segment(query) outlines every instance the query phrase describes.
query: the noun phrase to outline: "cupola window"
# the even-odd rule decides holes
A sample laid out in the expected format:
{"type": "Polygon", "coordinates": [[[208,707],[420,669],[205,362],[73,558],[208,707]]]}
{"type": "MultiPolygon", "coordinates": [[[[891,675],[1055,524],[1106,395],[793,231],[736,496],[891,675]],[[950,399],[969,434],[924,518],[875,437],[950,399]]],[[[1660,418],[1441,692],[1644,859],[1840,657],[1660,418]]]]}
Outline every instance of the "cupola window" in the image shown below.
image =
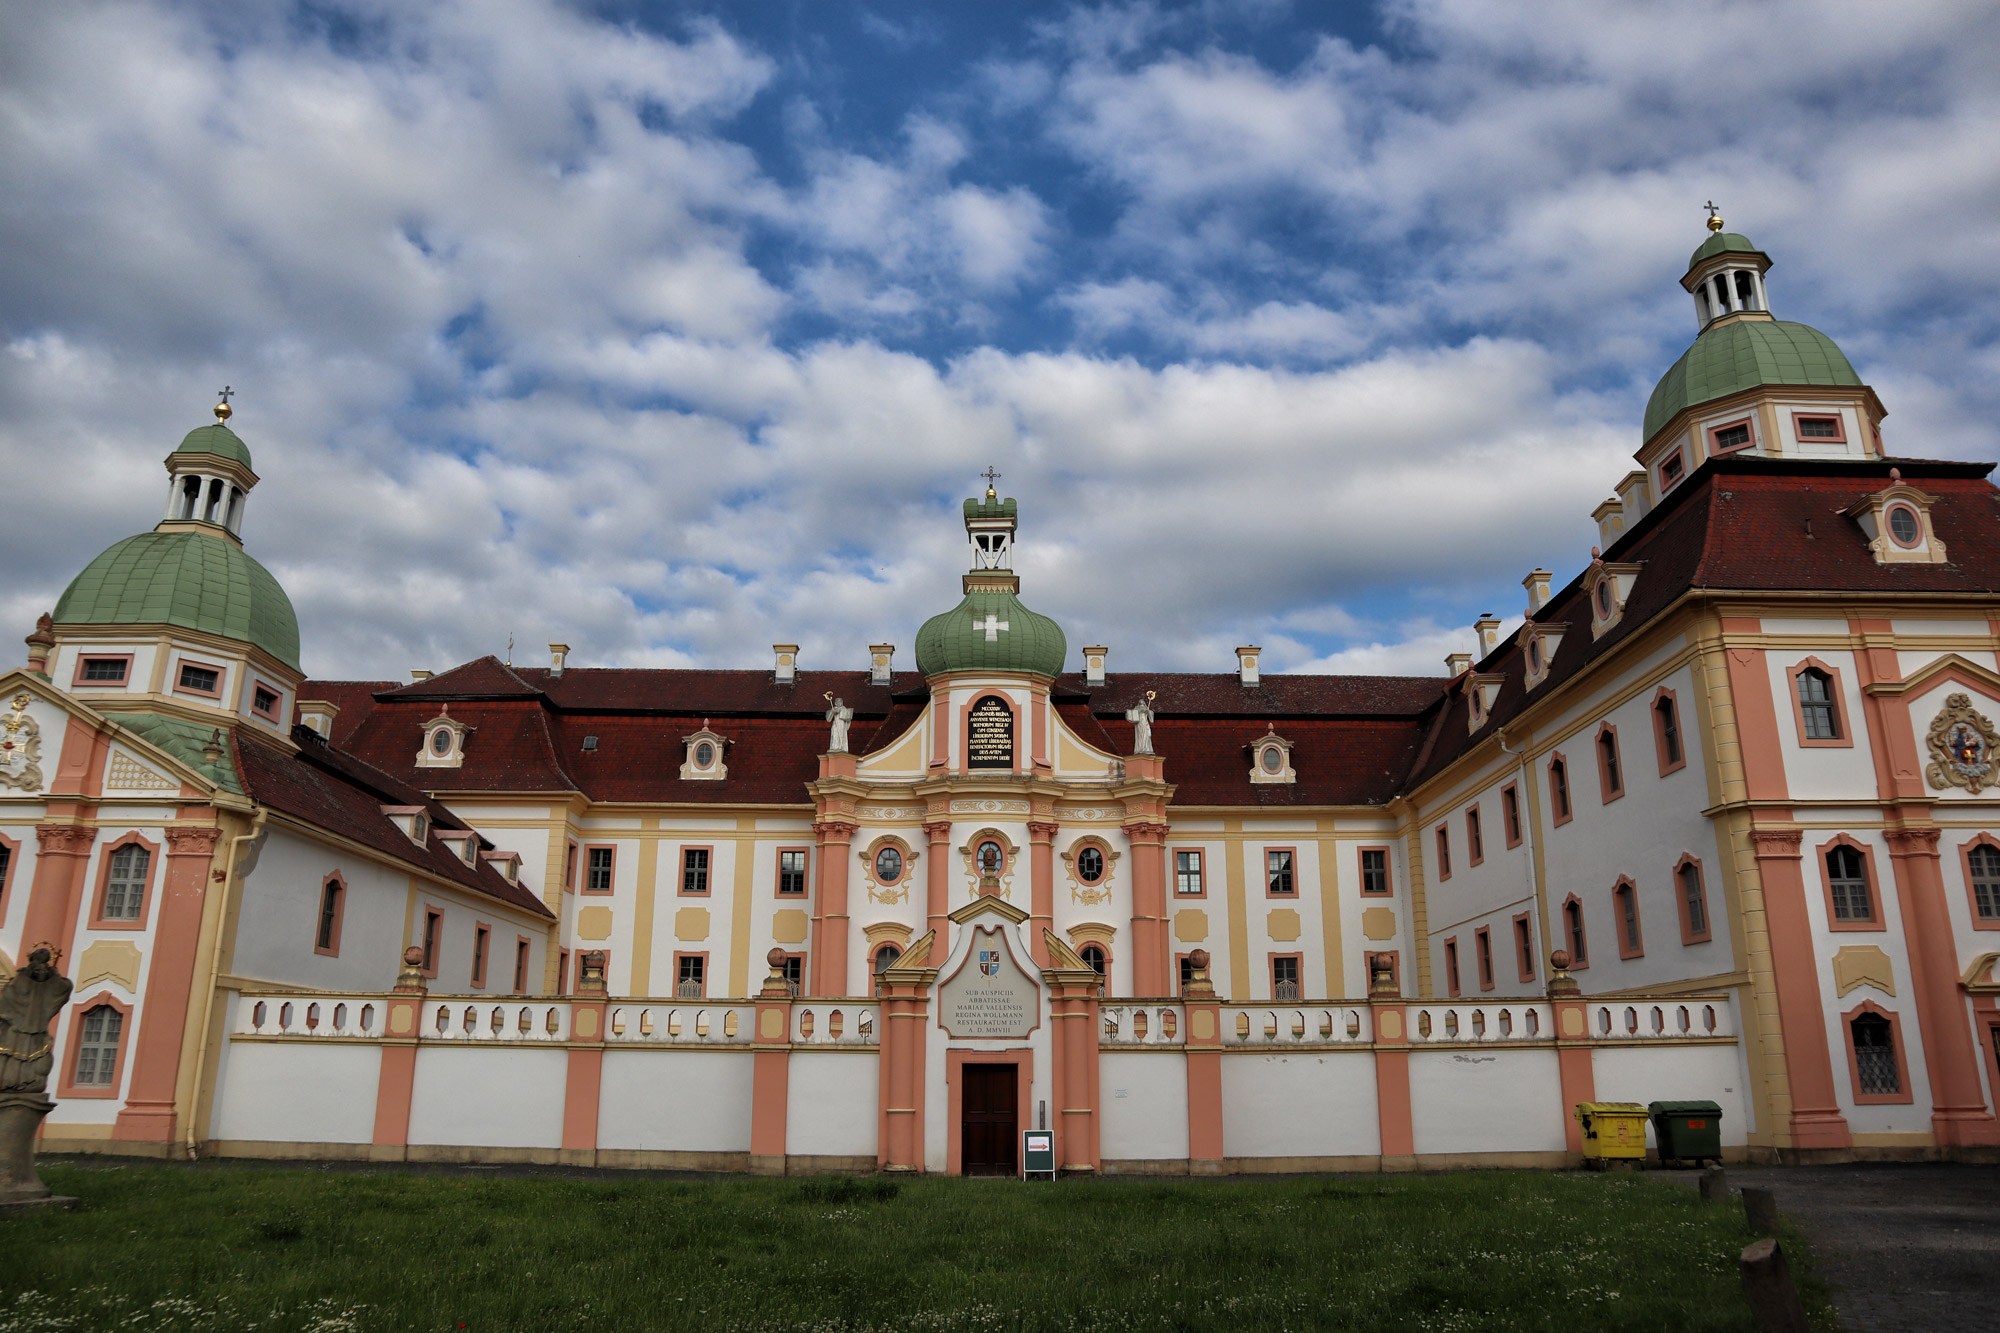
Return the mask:
{"type": "Polygon", "coordinates": [[[178,678],[178,687],[183,690],[200,694],[215,695],[219,692],[220,670],[186,663],[181,666],[178,678]]]}
{"type": "Polygon", "coordinates": [[[1802,440],[1838,440],[1842,438],[1839,419],[1832,417],[1801,416],[1796,421],[1797,433],[1802,440]]]}
{"type": "Polygon", "coordinates": [[[1744,447],[1752,442],[1751,426],[1746,422],[1737,422],[1715,429],[1711,434],[1711,441],[1714,452],[1721,453],[1744,447]]]}

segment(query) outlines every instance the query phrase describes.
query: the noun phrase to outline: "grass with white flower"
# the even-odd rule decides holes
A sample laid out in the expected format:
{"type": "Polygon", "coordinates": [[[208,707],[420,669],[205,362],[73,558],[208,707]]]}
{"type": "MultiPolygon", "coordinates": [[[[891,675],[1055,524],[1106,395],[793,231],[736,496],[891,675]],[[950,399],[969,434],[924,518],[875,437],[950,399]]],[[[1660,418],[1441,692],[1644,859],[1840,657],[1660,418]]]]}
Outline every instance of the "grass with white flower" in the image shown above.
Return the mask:
{"type": "MultiPolygon", "coordinates": [[[[557,1330],[817,1330],[823,1333],[928,1333],[949,1330],[1563,1330],[1746,1330],[1750,1328],[1736,1255],[1750,1239],[1738,1207],[1704,1206],[1686,1186],[1645,1176],[1480,1172],[1403,1176],[1022,1182],[939,1179],[576,1178],[280,1168],[200,1168],[104,1160],[43,1164],[46,1182],[83,1200],[82,1210],[0,1219],[0,1333],[244,1333],[552,1333],[557,1330]]],[[[1823,1289],[1807,1275],[1807,1303],[1817,1328],[1835,1327],[1823,1289]]],[[[1796,1270],[1806,1270],[1803,1244],[1786,1236],[1796,1270]]]]}

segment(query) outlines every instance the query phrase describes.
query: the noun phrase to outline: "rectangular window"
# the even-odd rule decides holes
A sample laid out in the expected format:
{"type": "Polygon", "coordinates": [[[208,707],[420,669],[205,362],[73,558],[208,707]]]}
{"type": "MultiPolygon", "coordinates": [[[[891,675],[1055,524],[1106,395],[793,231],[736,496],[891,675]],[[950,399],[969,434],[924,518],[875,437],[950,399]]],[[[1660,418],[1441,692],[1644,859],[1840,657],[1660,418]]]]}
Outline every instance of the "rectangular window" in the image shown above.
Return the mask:
{"type": "Polygon", "coordinates": [[[613,891],[614,875],[615,849],[609,846],[591,846],[586,849],[587,860],[586,865],[584,891],[588,893],[609,893],[613,891]]]}
{"type": "Polygon", "coordinates": [[[1662,687],[1652,706],[1660,775],[1664,776],[1684,766],[1685,759],[1680,730],[1676,697],[1662,687]]]}
{"type": "Polygon", "coordinates": [[[802,993],[804,982],[805,954],[787,954],[782,964],[782,971],[791,995],[795,997],[802,993]]]}
{"type": "Polygon", "coordinates": [[[1626,959],[1643,956],[1643,941],[1635,886],[1628,882],[1620,885],[1614,890],[1614,905],[1619,927],[1620,957],[1626,959]]]}
{"type": "Polygon", "coordinates": [[[1549,782],[1554,824],[1567,823],[1572,817],[1570,794],[1565,760],[1558,754],[1549,764],[1549,782]]]}
{"type": "Polygon", "coordinates": [[[1179,955],[1177,959],[1178,966],[1179,988],[1176,994],[1184,994],[1194,979],[1195,968],[1188,955],[1179,955]]]}
{"type": "Polygon", "coordinates": [[[1832,682],[1828,673],[1807,666],[1796,673],[1795,682],[1805,740],[1836,740],[1840,738],[1837,709],[1832,692],[1832,682]]]}
{"type": "Polygon", "coordinates": [[[556,994],[560,996],[568,994],[568,979],[571,951],[567,949],[560,949],[559,954],[559,965],[557,975],[557,989],[556,994]]]}
{"type": "Polygon", "coordinates": [[[1709,432],[1711,453],[1723,453],[1748,446],[1752,440],[1752,430],[1750,424],[1746,419],[1711,428],[1709,432]]]}
{"type": "Polygon", "coordinates": [[[10,873],[13,857],[13,848],[5,843],[0,843],[0,920],[4,920],[6,905],[6,896],[10,881],[10,873]]]}
{"type": "Polygon", "coordinates": [[[183,662],[179,670],[177,688],[183,691],[211,696],[219,695],[221,675],[220,668],[206,666],[183,662]]]}
{"type": "Polygon", "coordinates": [[[101,917],[105,921],[135,922],[142,919],[145,894],[149,880],[151,853],[147,848],[136,844],[125,844],[110,853],[101,917]]]}
{"type": "Polygon", "coordinates": [[[422,968],[426,977],[435,979],[438,972],[438,964],[441,945],[442,914],[434,910],[426,910],[422,947],[422,968]]]}
{"type": "Polygon", "coordinates": [[[252,708],[254,712],[270,720],[277,720],[277,710],[281,697],[279,693],[258,682],[253,688],[252,708]]]}
{"type": "Polygon", "coordinates": [[[705,895],[709,892],[710,848],[684,848],[681,892],[685,895],[705,895]]]}
{"type": "Polygon", "coordinates": [[[1676,450],[1661,461],[1659,473],[1663,490],[1670,488],[1681,479],[1685,471],[1684,458],[1680,451],[1676,450]]]}
{"type": "Polygon", "coordinates": [[[1865,860],[1861,852],[1852,846],[1837,845],[1826,851],[1825,858],[1828,886],[1835,922],[1872,923],[1875,917],[1865,860]]]}
{"type": "Polygon", "coordinates": [[[1466,811],[1466,818],[1468,842],[1468,858],[1470,864],[1477,865],[1483,863],[1483,841],[1481,827],[1480,812],[1476,806],[1466,811]]]}
{"type": "Polygon", "coordinates": [[[807,848],[785,848],[778,851],[778,881],[777,892],[778,896],[803,897],[807,890],[807,848]]]}
{"type": "Polygon", "coordinates": [[[517,938],[517,945],[512,989],[515,994],[522,994],[527,991],[529,970],[531,961],[531,942],[525,938],[517,938]]]}
{"type": "Polygon", "coordinates": [[[476,989],[485,989],[486,983],[491,934],[490,927],[481,924],[475,926],[475,942],[471,975],[471,988],[476,989]]]}
{"type": "Polygon", "coordinates": [[[1295,1001],[1301,998],[1300,964],[1302,959],[1296,955],[1272,955],[1271,960],[1272,994],[1275,1001],[1295,1001]]]}
{"type": "Polygon", "coordinates": [[[1901,1094],[1901,1074],[1894,1041],[1894,1029],[1890,1020],[1875,1012],[1864,1011],[1849,1021],[1849,1028],[1855,1063],[1856,1082],[1860,1096],[1883,1099],[1899,1098],[1901,1094]]]}
{"type": "Polygon", "coordinates": [[[1808,415],[1795,413],[1793,417],[1796,435],[1799,441],[1844,442],[1845,436],[1842,419],[1836,415],[1808,415]]]}
{"type": "Polygon", "coordinates": [[[85,656],[80,658],[73,682],[80,685],[107,685],[122,684],[127,681],[132,660],[129,655],[119,656],[85,656]]]}
{"type": "Polygon", "coordinates": [[[1615,728],[1607,724],[1601,728],[1596,740],[1599,761],[1602,799],[1606,802],[1617,799],[1624,794],[1620,758],[1615,728]]]}
{"type": "Polygon", "coordinates": [[[1290,849],[1267,849],[1266,855],[1267,867],[1267,893],[1272,896],[1294,896],[1296,891],[1294,875],[1294,852],[1290,849]]]}
{"type": "Polygon", "coordinates": [[[337,878],[329,877],[323,884],[315,941],[315,952],[336,957],[338,953],[345,885],[337,878]]]}
{"type": "MultiPolygon", "coordinates": [[[[1966,857],[1976,917],[1981,921],[2000,920],[2000,849],[1989,843],[1982,843],[1969,847],[1966,857]]],[[[0,848],[0,877],[4,875],[4,848],[0,848]]]]}
{"type": "Polygon", "coordinates": [[[80,1087],[109,1087],[115,1085],[117,1059],[124,1015],[108,1004],[99,1004],[84,1015],[77,1053],[73,1084],[80,1087]]]}
{"type": "Polygon", "coordinates": [[[1451,879],[1452,869],[1448,825],[1441,824],[1435,829],[1436,855],[1438,870],[1439,881],[1451,879]]]}
{"type": "Polygon", "coordinates": [[[1535,977],[1534,949],[1532,928],[1527,914],[1520,914],[1513,918],[1519,975],[1519,980],[1530,983],[1535,977]]]}
{"type": "Polygon", "coordinates": [[[1460,994],[1461,988],[1457,942],[1455,938],[1445,940],[1445,958],[1448,996],[1457,998],[1460,994]]]}
{"type": "Polygon", "coordinates": [[[1568,942],[1572,968],[1587,968],[1589,964],[1584,918],[1580,902],[1573,895],[1563,906],[1563,916],[1568,942]]]}
{"type": "Polygon", "coordinates": [[[1684,943],[1695,943],[1707,940],[1710,935],[1701,870],[1699,864],[1691,859],[1687,859],[1676,869],[1683,909],[1684,943]]]}
{"type": "Polygon", "coordinates": [[[1175,891],[1178,896],[1202,896],[1205,892],[1203,874],[1203,853],[1198,850],[1176,850],[1175,855],[1175,891]]]}
{"type": "Polygon", "coordinates": [[[566,891],[574,888],[578,846],[575,842],[570,842],[566,848],[563,878],[563,886],[566,891]]]}
{"type": "Polygon", "coordinates": [[[1475,930],[1475,948],[1480,990],[1492,990],[1495,985],[1490,934],[1490,928],[1480,927],[1475,930]]]}
{"type": "Polygon", "coordinates": [[[705,976],[706,956],[702,954],[676,954],[676,998],[687,999],[698,999],[705,997],[705,976]]]}
{"type": "Polygon", "coordinates": [[[1389,896],[1392,889],[1389,873],[1388,848],[1364,848],[1360,850],[1361,894],[1369,896],[1389,896]]]}
{"type": "Polygon", "coordinates": [[[1518,785],[1510,784],[1502,789],[1501,796],[1504,832],[1507,846],[1512,849],[1522,843],[1521,818],[1518,785]]]}

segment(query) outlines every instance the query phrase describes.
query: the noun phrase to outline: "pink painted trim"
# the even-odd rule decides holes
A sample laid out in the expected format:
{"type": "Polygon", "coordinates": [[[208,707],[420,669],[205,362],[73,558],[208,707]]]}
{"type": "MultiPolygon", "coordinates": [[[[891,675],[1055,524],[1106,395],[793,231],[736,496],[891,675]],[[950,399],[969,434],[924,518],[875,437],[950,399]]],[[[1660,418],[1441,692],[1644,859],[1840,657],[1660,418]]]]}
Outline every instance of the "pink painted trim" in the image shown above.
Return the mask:
{"type": "Polygon", "coordinates": [[[672,955],[672,964],[673,968],[672,995],[676,998],[707,999],[707,985],[710,975],[708,961],[710,952],[706,950],[696,951],[675,950],[672,955]],[[701,993],[691,997],[682,997],[680,991],[680,981],[681,961],[685,958],[696,958],[701,960],[701,993]]]}
{"type": "Polygon", "coordinates": [[[1626,791],[1624,765],[1617,737],[1617,727],[1613,724],[1605,722],[1600,725],[1593,742],[1593,751],[1597,760],[1601,803],[1607,805],[1623,797],[1626,791]]]}
{"type": "Polygon", "coordinates": [[[474,920],[474,948],[470,979],[470,990],[485,990],[491,963],[492,929],[490,923],[474,920]]]}
{"type": "Polygon", "coordinates": [[[809,898],[812,875],[812,848],[807,845],[790,845],[776,847],[774,862],[774,897],[792,900],[804,900],[809,898]],[[798,853],[804,856],[804,880],[801,888],[796,893],[788,893],[783,888],[783,859],[786,853],[798,853]]]}
{"type": "Polygon", "coordinates": [[[1587,925],[1582,900],[1573,892],[1564,899],[1561,911],[1564,929],[1564,946],[1571,956],[1570,971],[1586,970],[1590,967],[1587,933],[1587,925]]]}
{"type": "Polygon", "coordinates": [[[1900,1025],[1900,1016],[1869,999],[1841,1014],[1841,1028],[1849,1060],[1852,1094],[1856,1105],[1913,1104],[1914,1093],[1909,1074],[1906,1055],[1907,1046],[1900,1025]],[[1862,1091],[1852,1026],[1853,1020],[1865,1012],[1879,1016],[1889,1021],[1898,1075],[1899,1092],[1895,1094],[1870,1094],[1862,1091]]]}
{"type": "Polygon", "coordinates": [[[606,896],[616,893],[617,846],[610,843],[587,843],[582,845],[579,861],[582,869],[582,879],[578,887],[582,894],[592,896],[606,896]],[[592,887],[591,859],[593,854],[599,851],[607,852],[611,861],[607,868],[606,887],[601,889],[592,887]]]}
{"type": "MultiPolygon", "coordinates": [[[[1407,1047],[1387,1049],[1378,1042],[1375,1055],[1378,1108],[1379,1145],[1382,1157],[1410,1157],[1414,1155],[1414,1137],[1407,1047]]],[[[1374,1012],[1378,1025],[1380,1017],[1390,1008],[1400,1015],[1407,1016],[1402,1006],[1376,1007],[1374,1012]]]]}
{"type": "Polygon", "coordinates": [[[1622,874],[1614,884],[1612,895],[1614,918],[1614,934],[1617,941],[1621,961],[1644,957],[1643,920],[1635,882],[1622,874]]]}
{"type": "Polygon", "coordinates": [[[1030,1046],[997,1050],[948,1049],[946,1053],[946,1079],[948,1094],[947,1175],[963,1176],[963,1066],[967,1064],[1012,1064],[1016,1066],[1017,1098],[1017,1132],[1033,1127],[1032,1110],[1033,1069],[1034,1053],[1030,1046]]]}
{"type": "MultiPolygon", "coordinates": [[[[383,1146],[406,1146],[413,1093],[416,1050],[414,1042],[382,1045],[372,1143],[383,1146]]],[[[416,1006],[412,1000],[413,1028],[416,1006]]]]}
{"type": "Polygon", "coordinates": [[[1812,443],[1847,443],[1844,414],[1837,412],[1825,412],[1792,410],[1791,414],[1794,440],[1803,445],[1810,439],[1812,443]],[[1800,429],[1800,421],[1807,418],[1833,422],[1835,435],[1806,437],[1800,429]]]}
{"type": "Polygon", "coordinates": [[[1875,866],[1872,848],[1844,833],[1814,847],[1826,915],[1827,928],[1832,931],[1882,932],[1886,930],[1885,907],[1882,897],[1881,882],[1875,866]],[[1830,871],[1827,862],[1828,853],[1837,846],[1848,847],[1858,852],[1869,896],[1870,918],[1859,921],[1840,921],[1835,919],[1835,909],[1831,894],[1830,871]]]}
{"type": "MultiPolygon", "coordinates": [[[[1816,963],[1817,954],[1806,906],[1798,830],[1753,827],[1751,837],[1765,899],[1784,1048],[1785,1067],[1791,1083],[1793,1107],[1789,1128],[1795,1147],[1851,1148],[1852,1135],[1837,1103],[1816,963]]],[[[1737,665],[1733,651],[1730,656],[1733,677],[1737,665]]]]}
{"type": "Polygon", "coordinates": [[[338,958],[348,895],[346,882],[340,871],[335,870],[322,879],[320,902],[316,904],[313,926],[314,954],[338,958]],[[319,944],[320,926],[324,913],[326,892],[329,885],[337,886],[330,942],[326,947],[319,944]]]}
{"type": "Polygon", "coordinates": [[[274,723],[280,722],[280,710],[284,702],[285,695],[283,690],[253,676],[251,683],[252,713],[274,723]],[[274,695],[273,705],[267,709],[256,707],[256,693],[260,688],[274,695]]]}
{"type": "Polygon", "coordinates": [[[1296,846],[1262,846],[1262,872],[1266,898],[1294,901],[1301,897],[1301,865],[1296,846]],[[1273,890],[1270,886],[1271,876],[1270,859],[1271,853],[1286,853],[1289,857],[1291,888],[1287,891],[1273,890]]]}
{"type": "Polygon", "coordinates": [[[512,993],[519,995],[527,993],[532,961],[532,940],[526,936],[516,936],[515,966],[512,993]]]}
{"type": "Polygon", "coordinates": [[[1566,759],[1559,751],[1551,756],[1546,769],[1549,783],[1551,824],[1558,827],[1568,823],[1574,818],[1574,799],[1572,785],[1569,779],[1566,759]]]}
{"type": "Polygon", "coordinates": [[[1523,825],[1518,782],[1509,782],[1501,788],[1501,805],[1503,816],[1503,831],[1506,849],[1515,849],[1523,844],[1523,825]]]}
{"type": "Polygon", "coordinates": [[[1178,993],[1178,974],[1166,928],[1167,889],[1166,838],[1170,828],[1163,823],[1144,822],[1125,825],[1133,858],[1132,925],[1133,994],[1146,997],[1178,993]]]}
{"type": "Polygon", "coordinates": [[[681,844],[675,891],[677,897],[709,898],[714,896],[715,880],[718,869],[714,846],[709,844],[681,844]],[[690,853],[705,853],[705,859],[702,875],[703,888],[691,890],[687,887],[690,853]]]}
{"type": "Polygon", "coordinates": [[[1701,860],[1685,852],[1675,864],[1672,874],[1673,891],[1684,946],[1710,942],[1713,937],[1713,913],[1707,900],[1705,874],[1701,860]],[[1687,895],[1685,889],[1684,870],[1691,866],[1695,872],[1702,902],[1703,929],[1698,932],[1692,929],[1687,895]]]}
{"type": "Polygon", "coordinates": [[[1198,848],[1170,848],[1168,857],[1169,870],[1173,883],[1173,897],[1189,901],[1207,898],[1205,856],[1203,850],[1198,848]],[[1183,892],[1180,886],[1179,856],[1183,854],[1192,854],[1195,858],[1201,888],[1193,893],[1183,892]]]}
{"type": "MultiPolygon", "coordinates": [[[[1723,654],[1730,681],[1730,695],[1736,709],[1746,795],[1752,801],[1786,800],[1788,793],[1784,755],[1765,652],[1759,648],[1729,648],[1723,654]]],[[[1721,631],[1726,635],[1761,633],[1759,618],[1721,617],[1721,631]]]]}
{"type": "Polygon", "coordinates": [[[578,1013],[586,1009],[596,1010],[597,1034],[593,1044],[585,1046],[572,1044],[568,1052],[565,1087],[562,1147],[568,1151],[594,1151],[597,1145],[601,1094],[605,1006],[601,1004],[572,1005],[572,1026],[578,1013]]]}
{"type": "MultiPolygon", "coordinates": [[[[1967,900],[1969,917],[1973,930],[2000,931],[2000,917],[1982,917],[1979,910],[1969,859],[1969,852],[1976,846],[1989,846],[2000,852],[2000,840],[1988,832],[1982,831],[1974,837],[1960,844],[1958,850],[1963,885],[1967,900]]],[[[1996,1077],[2000,1077],[2000,1071],[1996,1071],[1996,1077]]]]}
{"type": "MultiPolygon", "coordinates": [[[[1221,1051],[1212,1045],[1190,1046],[1185,1055],[1185,1068],[1188,1121],[1188,1152],[1190,1161],[1221,1162],[1225,1149],[1223,1104],[1221,1086],[1221,1051]]],[[[1220,1007],[1214,1005],[1218,1038],[1220,1033],[1220,1007]]]]}
{"type": "Polygon", "coordinates": [[[1359,879],[1359,895],[1365,897],[1394,898],[1393,860],[1391,847],[1385,844],[1373,845],[1364,844],[1356,848],[1356,862],[1359,879]],[[1366,854],[1371,852],[1380,853],[1383,861],[1385,887],[1380,890],[1367,889],[1366,864],[1366,854]]]}
{"type": "Polygon", "coordinates": [[[85,1001],[72,1003],[65,1016],[69,1028],[57,1096],[66,1099],[118,1099],[128,1074],[128,1053],[134,1029],[134,1007],[120,1000],[107,989],[101,989],[85,1001]],[[111,1081],[108,1085],[77,1085],[74,1081],[84,1020],[88,1013],[101,1005],[108,1005],[122,1016],[111,1081]]]}
{"type": "Polygon", "coordinates": [[[135,830],[102,847],[98,857],[98,871],[87,927],[94,930],[145,931],[150,920],[158,890],[163,858],[161,845],[145,838],[135,830]],[[137,845],[147,850],[149,857],[145,884],[142,892],[139,916],[135,919],[106,919],[103,914],[112,856],[119,849],[129,845],[137,845]]]}
{"type": "Polygon", "coordinates": [[[1758,443],[1758,431],[1754,416],[1748,415],[1709,426],[1704,433],[1704,441],[1710,457],[1726,456],[1742,450],[1756,447],[1758,443]],[[1741,444],[1724,448],[1717,445],[1717,437],[1723,432],[1738,426],[1749,427],[1749,437],[1741,444]]]}
{"type": "Polygon", "coordinates": [[[1475,954],[1480,991],[1492,991],[1495,987],[1495,982],[1490,935],[1490,927],[1482,926],[1474,930],[1475,954]]]}
{"type": "MultiPolygon", "coordinates": [[[[885,834],[877,837],[868,845],[865,854],[864,872],[870,882],[884,888],[897,888],[907,883],[913,878],[916,859],[915,849],[904,839],[895,835],[885,834]],[[883,879],[878,872],[878,863],[881,851],[892,846],[898,853],[900,864],[898,874],[892,879],[883,879]]],[[[985,838],[978,841],[995,841],[1001,852],[1001,874],[1005,874],[1010,859],[1006,843],[997,838],[985,838]]],[[[976,866],[977,843],[974,849],[976,866]]]]}
{"type": "Polygon", "coordinates": [[[126,689],[131,683],[134,654],[96,653],[79,654],[70,689],[126,689]],[[125,669],[124,677],[118,681],[98,680],[86,680],[84,676],[86,663],[111,660],[122,661],[125,669]]]}
{"type": "Polygon", "coordinates": [[[1925,513],[1906,500],[1897,500],[1885,505],[1882,510],[1881,522],[1883,531],[1898,549],[1913,550],[1923,546],[1927,527],[1925,513]],[[1899,509],[1909,512],[1916,523],[1917,531],[1913,539],[1906,542],[1897,536],[1890,521],[1890,514],[1899,509]]]}
{"type": "Polygon", "coordinates": [[[1484,857],[1480,809],[1476,804],[1465,811],[1465,818],[1467,827],[1468,861],[1469,866],[1477,866],[1483,863],[1484,857]]]}
{"type": "Polygon", "coordinates": [[[1663,777],[1687,767],[1688,739],[1684,720],[1679,711],[1676,692],[1662,685],[1657,689],[1649,710],[1653,726],[1659,777],[1663,777]],[[1663,703],[1670,710],[1675,722],[1675,733],[1678,743],[1679,759],[1672,759],[1668,749],[1664,716],[1662,710],[1663,703]]]}
{"type": "Polygon", "coordinates": [[[446,913],[425,903],[423,910],[423,931],[417,945],[425,951],[422,971],[426,978],[435,980],[444,950],[443,927],[446,913]]]}
{"type": "Polygon", "coordinates": [[[1811,656],[1785,669],[1795,722],[1795,736],[1801,748],[1853,748],[1854,740],[1846,709],[1842,677],[1839,669],[1811,656]],[[1827,677],[1830,700],[1833,706],[1837,737],[1829,739],[1808,739],[1803,718],[1803,708],[1798,689],[1798,677],[1809,668],[1819,671],[1827,677]]]}
{"type": "Polygon", "coordinates": [[[186,657],[179,657],[172,664],[172,679],[171,692],[180,693],[220,700],[223,687],[227,679],[227,670],[223,665],[201,661],[186,657]],[[217,684],[213,690],[204,690],[182,684],[182,670],[187,667],[216,672],[217,684]]]}
{"type": "Polygon", "coordinates": [[[1534,981],[1536,976],[1534,957],[1534,934],[1529,912],[1514,914],[1513,920],[1517,958],[1518,978],[1523,983],[1534,981]]]}
{"type": "Polygon", "coordinates": [[[1688,472],[1684,450],[1678,444],[1673,450],[1662,456],[1655,470],[1658,485],[1662,495],[1687,478],[1688,472]],[[1669,462],[1676,462],[1680,465],[1678,470],[1669,476],[1668,467],[1669,462]]]}

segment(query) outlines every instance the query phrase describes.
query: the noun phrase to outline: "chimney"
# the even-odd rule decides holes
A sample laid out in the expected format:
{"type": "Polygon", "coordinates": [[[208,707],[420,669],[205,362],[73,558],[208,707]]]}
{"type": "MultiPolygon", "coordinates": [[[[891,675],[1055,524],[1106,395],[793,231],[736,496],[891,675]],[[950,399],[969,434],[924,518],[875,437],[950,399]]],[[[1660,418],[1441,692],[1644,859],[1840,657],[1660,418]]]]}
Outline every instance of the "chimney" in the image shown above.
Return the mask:
{"type": "Polygon", "coordinates": [[[421,682],[429,679],[435,674],[432,671],[424,669],[413,669],[409,669],[413,683],[421,682]]]}
{"type": "Polygon", "coordinates": [[[1529,596],[1527,613],[1530,617],[1548,604],[1552,595],[1552,572],[1536,567],[1521,581],[1529,596]]]}
{"type": "Polygon", "coordinates": [[[337,705],[328,701],[312,700],[300,700],[297,706],[300,722],[322,737],[330,739],[332,725],[339,709],[337,705]]]}
{"type": "Polygon", "coordinates": [[[790,684],[796,681],[796,656],[798,652],[798,644],[774,644],[775,664],[774,681],[780,684],[790,684]]]}
{"type": "Polygon", "coordinates": [[[1254,688],[1260,684],[1259,671],[1260,646],[1239,646],[1235,651],[1239,662],[1239,680],[1242,685],[1254,688]]]}
{"type": "Polygon", "coordinates": [[[895,645],[888,643],[870,644],[870,684],[875,685],[889,685],[892,680],[892,665],[895,645]]]}
{"type": "Polygon", "coordinates": [[[1085,685],[1093,688],[1103,686],[1106,682],[1105,662],[1109,646],[1088,646],[1083,649],[1085,668],[1085,685]]]}
{"type": "Polygon", "coordinates": [[[1469,670],[1472,663],[1472,654],[1464,652],[1455,652],[1447,655],[1444,660],[1447,667],[1447,672],[1449,676],[1455,677],[1469,670]]]}
{"type": "Polygon", "coordinates": [[[1627,474],[1617,485],[1615,489],[1624,507],[1628,523],[1635,523],[1649,511],[1649,481],[1647,472],[1636,470],[1627,474]]]}
{"type": "Polygon", "coordinates": [[[1477,636],[1479,658],[1483,660],[1488,655],[1498,646],[1501,620],[1487,611],[1476,621],[1474,626],[1477,636]]]}
{"type": "Polygon", "coordinates": [[[1623,534],[1626,524],[1624,503],[1619,499],[1613,498],[1605,501],[1592,511],[1592,519],[1598,523],[1600,534],[1600,546],[1607,549],[1623,534]]]}
{"type": "Polygon", "coordinates": [[[548,645],[552,660],[549,674],[559,677],[563,674],[570,646],[565,643],[551,643],[548,645]]]}

